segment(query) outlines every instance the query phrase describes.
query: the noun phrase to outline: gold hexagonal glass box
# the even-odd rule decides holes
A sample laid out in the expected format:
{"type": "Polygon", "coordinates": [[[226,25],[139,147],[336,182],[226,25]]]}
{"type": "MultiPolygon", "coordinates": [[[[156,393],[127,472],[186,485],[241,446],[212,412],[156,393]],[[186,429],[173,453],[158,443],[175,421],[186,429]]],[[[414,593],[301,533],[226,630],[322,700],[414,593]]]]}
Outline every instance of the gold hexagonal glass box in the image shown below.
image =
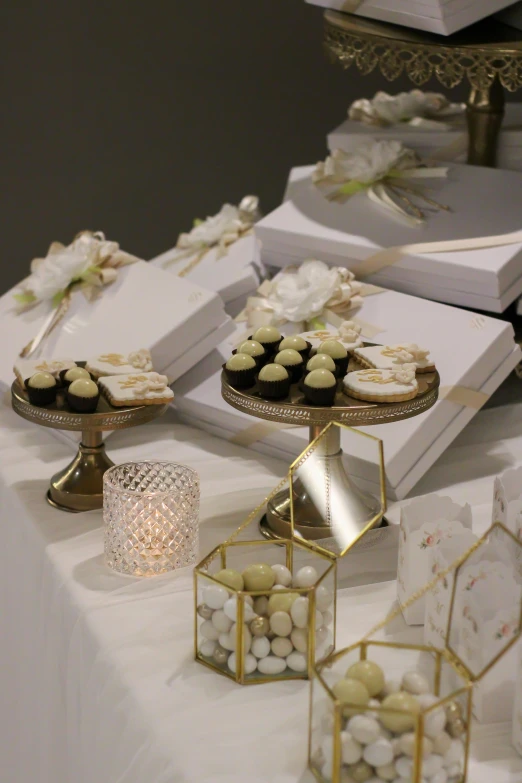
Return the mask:
{"type": "Polygon", "coordinates": [[[320,783],[362,783],[370,781],[395,781],[417,783],[427,780],[437,783],[463,783],[467,780],[473,684],[482,678],[519,637],[522,618],[522,543],[500,523],[495,523],[483,538],[413,598],[412,602],[449,575],[454,579],[445,645],[442,649],[421,645],[413,645],[372,638],[383,631],[385,640],[394,634],[391,625],[401,610],[394,611],[359,642],[329,656],[314,667],[311,689],[309,737],[309,766],[320,783]],[[485,566],[478,580],[476,565],[483,562],[485,566]]]}
{"type": "MultiPolygon", "coordinates": [[[[332,490],[332,470],[340,470],[340,460],[331,460],[332,436],[339,437],[335,428],[349,429],[340,424],[328,425],[291,466],[288,477],[251,513],[243,525],[227,540],[215,548],[195,569],[195,656],[197,661],[242,684],[251,684],[282,679],[309,678],[313,668],[335,648],[336,617],[337,559],[382,519],[385,503],[383,486],[380,498],[372,500],[375,510],[368,519],[368,496],[361,492],[361,502],[351,515],[347,526],[346,508],[337,489],[332,490]],[[288,520],[289,538],[267,536],[266,517],[276,508],[280,518],[288,520]],[[295,507],[300,508],[297,524],[295,507]]],[[[360,435],[372,447],[371,456],[382,469],[382,445],[379,440],[360,435]]],[[[334,486],[338,486],[339,475],[335,475],[334,486]]],[[[355,486],[350,484],[351,498],[355,486]]]]}

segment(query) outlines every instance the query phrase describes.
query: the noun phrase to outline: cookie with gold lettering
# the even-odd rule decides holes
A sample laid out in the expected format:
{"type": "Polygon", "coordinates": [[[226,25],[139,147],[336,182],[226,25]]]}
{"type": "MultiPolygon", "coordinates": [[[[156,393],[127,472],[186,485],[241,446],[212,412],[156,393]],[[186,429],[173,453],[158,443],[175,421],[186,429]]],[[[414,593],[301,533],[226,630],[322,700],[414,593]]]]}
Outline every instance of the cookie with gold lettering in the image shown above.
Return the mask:
{"type": "Polygon", "coordinates": [[[168,377],[154,372],[111,376],[105,376],[99,380],[99,388],[110,404],[116,407],[121,407],[159,404],[168,404],[174,398],[174,394],[168,386],[168,377]]]}
{"type": "Polygon", "coordinates": [[[153,371],[153,367],[151,355],[146,348],[126,354],[122,353],[108,352],[86,360],[86,370],[96,379],[104,376],[121,375],[125,375],[140,372],[146,373],[153,371]]]}
{"type": "Polygon", "coordinates": [[[359,347],[354,350],[354,357],[359,363],[365,367],[377,369],[394,369],[404,364],[413,363],[416,365],[416,372],[422,373],[433,372],[435,369],[435,364],[429,357],[430,351],[425,349],[420,348],[417,344],[411,343],[404,343],[399,345],[387,346],[381,346],[359,347]]]}
{"type": "Polygon", "coordinates": [[[350,396],[362,400],[376,402],[396,402],[409,400],[415,398],[418,392],[418,385],[415,375],[415,363],[406,363],[392,370],[381,370],[371,369],[349,372],[345,377],[343,382],[345,393],[350,396]]]}

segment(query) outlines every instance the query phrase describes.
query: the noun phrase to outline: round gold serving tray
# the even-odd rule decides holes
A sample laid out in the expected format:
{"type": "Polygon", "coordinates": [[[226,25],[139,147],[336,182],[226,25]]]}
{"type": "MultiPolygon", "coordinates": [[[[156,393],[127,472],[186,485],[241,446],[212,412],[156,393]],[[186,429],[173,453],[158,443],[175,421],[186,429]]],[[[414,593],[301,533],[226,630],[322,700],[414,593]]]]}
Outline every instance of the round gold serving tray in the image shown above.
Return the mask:
{"type": "Polygon", "coordinates": [[[100,398],[96,412],[90,413],[78,413],[70,410],[65,400],[64,394],[59,391],[56,402],[43,408],[30,403],[26,390],[22,388],[19,382],[15,381],[12,385],[12,406],[16,413],[23,418],[41,425],[55,429],[71,431],[94,432],[110,431],[139,425],[154,419],[166,411],[169,405],[145,405],[129,407],[112,407],[102,395],[100,398]]]}
{"type": "MultiPolygon", "coordinates": [[[[417,375],[419,391],[415,398],[407,401],[390,403],[374,403],[362,401],[349,396],[339,386],[334,406],[324,407],[307,404],[298,384],[292,384],[289,397],[282,401],[273,401],[262,398],[256,385],[246,390],[235,390],[228,382],[223,371],[222,376],[222,397],[234,408],[256,417],[286,424],[309,426],[325,426],[332,421],[352,426],[364,426],[398,421],[415,416],[431,408],[437,400],[440,381],[438,372],[417,375]]],[[[352,369],[363,369],[358,366],[352,369]]]]}

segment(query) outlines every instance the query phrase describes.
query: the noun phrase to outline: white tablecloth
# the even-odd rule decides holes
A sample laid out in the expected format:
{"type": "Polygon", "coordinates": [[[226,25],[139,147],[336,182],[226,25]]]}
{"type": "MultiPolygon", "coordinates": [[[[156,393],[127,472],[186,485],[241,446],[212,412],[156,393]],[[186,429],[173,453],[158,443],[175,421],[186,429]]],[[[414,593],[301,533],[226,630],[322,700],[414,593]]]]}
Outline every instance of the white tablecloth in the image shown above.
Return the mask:
{"type": "MultiPolygon", "coordinates": [[[[102,558],[101,512],[71,515],[54,510],[43,501],[49,476],[70,459],[70,450],[44,430],[20,420],[7,408],[0,409],[0,485],[2,548],[0,570],[2,629],[0,652],[0,782],[5,783],[253,783],[309,783],[311,776],[305,770],[309,684],[296,682],[242,688],[193,662],[192,580],[188,571],[142,581],[119,576],[105,569],[102,558]]],[[[286,466],[180,425],[171,414],[153,424],[113,435],[108,445],[114,461],[157,457],[191,464],[202,478],[201,545],[202,554],[228,535],[285,472],[286,466]]],[[[482,411],[418,486],[417,493],[445,490],[456,500],[472,502],[479,532],[488,525],[493,476],[508,466],[522,464],[522,405],[482,411]]],[[[484,783],[522,782],[522,761],[509,746],[509,724],[474,727],[470,781],[484,783]]],[[[342,589],[338,603],[338,648],[356,640],[389,609],[395,597],[394,581],[342,589]]],[[[388,516],[397,520],[397,505],[388,516]]]]}

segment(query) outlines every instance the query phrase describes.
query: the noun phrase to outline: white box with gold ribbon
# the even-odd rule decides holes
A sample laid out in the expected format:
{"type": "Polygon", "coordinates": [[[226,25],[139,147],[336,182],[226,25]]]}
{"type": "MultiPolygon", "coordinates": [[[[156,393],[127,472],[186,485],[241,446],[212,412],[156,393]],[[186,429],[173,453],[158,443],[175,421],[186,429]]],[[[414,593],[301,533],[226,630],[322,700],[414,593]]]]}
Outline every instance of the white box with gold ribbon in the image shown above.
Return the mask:
{"type": "Polygon", "coordinates": [[[244,298],[254,292],[260,282],[263,273],[260,255],[260,243],[253,233],[253,226],[260,216],[258,196],[245,196],[237,206],[225,203],[218,213],[202,220],[196,219],[191,230],[180,234],[175,247],[152,259],[151,264],[193,282],[219,294],[227,306],[227,312],[235,317],[244,305],[244,298]]]}
{"type": "MultiPolygon", "coordinates": [[[[468,136],[465,115],[464,111],[448,116],[442,115],[436,119],[417,117],[407,120],[401,119],[391,125],[369,124],[371,120],[369,116],[364,120],[347,119],[327,135],[327,144],[330,151],[340,149],[349,152],[359,140],[371,137],[380,140],[397,140],[415,151],[423,158],[466,163],[468,136]]],[[[522,172],[522,103],[507,103],[505,109],[505,113],[498,143],[497,154],[497,168],[522,172]]],[[[378,93],[371,101],[356,101],[350,108],[351,115],[365,117],[365,112],[357,110],[359,104],[365,105],[371,110],[376,101],[378,112],[382,93],[378,93]]],[[[392,100],[400,101],[402,96],[388,96],[387,104],[392,100]]]]}
{"type": "Polygon", "coordinates": [[[443,0],[306,0],[308,3],[330,9],[355,14],[359,16],[391,23],[428,32],[449,35],[474,23],[511,5],[514,0],[443,0]]]}
{"type": "Polygon", "coordinates": [[[107,276],[108,284],[97,286],[97,297],[89,299],[88,283],[95,279],[90,272],[80,281],[78,271],[90,252],[71,246],[55,254],[52,265],[48,256],[38,279],[31,277],[0,298],[0,329],[4,338],[0,361],[0,384],[7,390],[14,380],[13,367],[22,349],[54,323],[54,328],[43,338],[30,358],[35,359],[69,358],[82,361],[103,353],[114,352],[127,353],[145,348],[151,352],[154,369],[174,380],[193,367],[233,331],[233,323],[225,313],[222,300],[218,295],[187,280],[180,280],[145,262],[123,254],[125,263],[118,267],[106,267],[115,270],[107,276]],[[24,311],[19,311],[15,296],[31,300],[31,286],[40,296],[45,297],[56,288],[54,304],[61,300],[56,309],[50,298],[40,298],[24,311]],[[78,281],[64,299],[61,294],[70,280],[67,264],[73,269],[78,281]]]}
{"type": "MultiPolygon", "coordinates": [[[[514,343],[512,326],[503,321],[392,291],[373,292],[363,297],[361,306],[345,316],[360,322],[364,339],[390,346],[405,341],[417,343],[430,351],[441,377],[441,398],[432,409],[419,416],[395,423],[367,427],[367,432],[383,440],[387,479],[387,491],[391,498],[404,498],[520,361],[521,351],[514,343]]],[[[230,338],[174,385],[177,409],[184,418],[230,440],[290,461],[300,453],[308,439],[308,428],[290,428],[252,418],[230,407],[221,397],[221,368],[238,342],[250,330],[241,323],[234,338],[230,338]]],[[[362,453],[348,462],[351,473],[366,488],[374,491],[379,487],[377,466],[370,464],[362,453]]],[[[295,324],[286,324],[281,331],[295,331],[295,324]]]]}
{"type": "MultiPolygon", "coordinates": [[[[282,267],[299,263],[308,258],[318,258],[330,264],[346,266],[359,277],[384,287],[452,304],[494,312],[501,312],[522,293],[522,219],[519,206],[522,201],[522,174],[451,163],[444,177],[439,167],[434,168],[435,178],[400,180],[404,187],[392,189],[395,209],[389,207],[389,188],[363,186],[341,203],[330,200],[344,188],[326,194],[312,179],[318,174],[318,167],[304,166],[292,169],[285,202],[255,225],[255,231],[262,243],[262,258],[269,266],[282,267]],[[417,221],[409,205],[413,203],[414,209],[421,209],[425,219],[417,221]],[[428,202],[412,194],[412,190],[429,198],[428,202]],[[410,213],[408,217],[400,214],[402,207],[410,213]]],[[[379,168],[380,160],[376,155],[369,168],[379,168]]],[[[366,148],[366,157],[371,158],[373,153],[366,148]]]]}

